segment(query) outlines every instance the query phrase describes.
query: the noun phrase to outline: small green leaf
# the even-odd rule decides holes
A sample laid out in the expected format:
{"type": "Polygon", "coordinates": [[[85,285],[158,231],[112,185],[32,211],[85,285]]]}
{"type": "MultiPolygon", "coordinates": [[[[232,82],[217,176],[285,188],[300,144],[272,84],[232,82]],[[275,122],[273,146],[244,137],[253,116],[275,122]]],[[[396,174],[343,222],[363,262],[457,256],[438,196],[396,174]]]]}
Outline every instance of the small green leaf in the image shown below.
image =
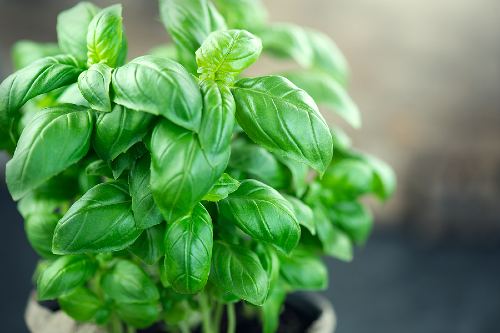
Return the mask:
{"type": "Polygon", "coordinates": [[[147,153],[147,150],[145,146],[142,142],[138,142],[125,152],[117,156],[110,164],[112,171],[114,180],[121,177],[123,173],[127,170],[131,170],[136,161],[147,153]]]}
{"type": "Polygon", "coordinates": [[[121,303],[117,304],[115,309],[119,317],[125,322],[133,327],[138,328],[146,328],[158,321],[160,314],[160,307],[158,302],[150,302],[148,303],[127,303],[123,304],[121,303]]]}
{"type": "Polygon", "coordinates": [[[53,243],[53,252],[57,254],[102,252],[122,250],[134,242],[141,233],[140,229],[136,228],[131,208],[131,202],[127,186],[120,182],[115,181],[100,184],[92,188],[73,204],[56,226],[53,243]]]}
{"type": "Polygon", "coordinates": [[[114,67],[118,64],[123,43],[122,9],[122,5],[114,5],[101,10],[96,14],[88,25],[87,40],[87,65],[90,66],[101,62],[111,67],[114,67]]]}
{"type": "Polygon", "coordinates": [[[100,299],[92,292],[88,289],[84,287],[79,287],[69,293],[58,298],[58,302],[64,312],[74,319],[78,321],[86,321],[84,322],[92,321],[95,317],[97,313],[104,305],[100,299]]]}
{"type": "Polygon", "coordinates": [[[291,204],[278,192],[272,188],[262,183],[255,180],[243,180],[239,188],[225,199],[219,202],[219,208],[222,216],[236,225],[242,230],[254,239],[267,242],[288,253],[292,251],[298,243],[301,234],[300,227],[297,221],[291,204]]]}
{"type": "Polygon", "coordinates": [[[29,215],[25,220],[25,231],[30,244],[39,255],[45,258],[52,258],[55,256],[52,252],[52,241],[54,230],[59,219],[57,215],[48,213],[39,212],[36,214],[29,215]]]}
{"type": "Polygon", "coordinates": [[[99,8],[89,2],[80,2],[75,6],[60,13],[57,19],[57,33],[59,46],[63,52],[73,55],[83,64],[87,62],[87,38],[88,28],[90,23],[99,10],[99,8]]]}
{"type": "Polygon", "coordinates": [[[196,60],[198,67],[198,71],[201,79],[207,79],[225,82],[231,82],[245,69],[254,63],[260,55],[262,50],[262,44],[259,38],[244,30],[226,30],[212,32],[204,41],[200,48],[196,51],[196,60]]]}
{"type": "Polygon", "coordinates": [[[287,79],[277,76],[264,76],[266,77],[239,79],[233,89],[233,93],[236,103],[236,118],[239,124],[251,139],[268,150],[291,158],[309,165],[322,173],[331,162],[333,151],[333,146],[331,134],[327,125],[312,98],[304,91],[295,86],[287,79]]]}
{"type": "Polygon", "coordinates": [[[78,87],[83,96],[88,102],[92,109],[103,112],[110,112],[111,110],[110,88],[112,72],[112,68],[104,63],[98,63],[91,66],[88,70],[81,73],[78,79],[78,87]]]}
{"type": "Polygon", "coordinates": [[[372,186],[372,190],[380,199],[385,200],[392,196],[396,188],[397,182],[396,176],[394,172],[390,166],[383,161],[373,156],[369,155],[363,155],[362,159],[366,161],[372,169],[374,174],[372,186]]]}
{"type": "Polygon", "coordinates": [[[244,300],[256,305],[261,305],[265,302],[269,288],[269,281],[266,272],[262,266],[256,254],[247,248],[239,246],[226,244],[221,242],[214,243],[211,277],[214,284],[219,288],[235,295],[244,300]]]}
{"type": "Polygon", "coordinates": [[[355,244],[363,244],[368,237],[372,229],[373,223],[373,218],[368,208],[357,202],[341,202],[335,204],[329,209],[328,214],[332,221],[348,234],[355,244]]]}
{"type": "Polygon", "coordinates": [[[145,303],[153,302],[159,300],[160,295],[156,286],[149,276],[138,266],[132,262],[124,259],[119,259],[111,270],[104,274],[101,280],[101,286],[105,294],[118,304],[145,303]]]}
{"type": "Polygon", "coordinates": [[[115,105],[112,112],[102,114],[97,118],[95,133],[93,140],[93,146],[97,154],[105,161],[112,161],[120,155],[125,152],[145,136],[154,117],[149,114],[129,109],[119,105],[115,105]]]}
{"type": "Polygon", "coordinates": [[[102,160],[97,160],[87,165],[85,169],[85,173],[89,176],[101,176],[109,178],[113,178],[112,171],[107,163],[102,160]]]}
{"type": "Polygon", "coordinates": [[[287,199],[291,204],[298,222],[301,225],[308,229],[312,235],[316,235],[316,229],[314,220],[314,215],[312,210],[309,206],[304,203],[299,199],[289,195],[284,195],[285,199],[287,199]]]}
{"type": "Polygon", "coordinates": [[[316,207],[314,210],[314,214],[316,225],[317,235],[321,242],[325,253],[326,254],[344,261],[351,261],[353,256],[353,246],[351,241],[347,235],[340,229],[333,225],[324,211],[324,208],[320,207],[316,207]]]}
{"type": "Polygon", "coordinates": [[[68,86],[57,99],[57,103],[64,104],[73,104],[86,107],[91,108],[88,102],[84,97],[78,87],[78,83],[75,83],[68,86]]]}
{"type": "Polygon", "coordinates": [[[193,294],[198,292],[203,289],[207,282],[210,269],[213,241],[213,228],[210,215],[202,205],[198,204],[193,210],[190,216],[187,216],[169,224],[165,238],[165,260],[164,264],[168,279],[171,285],[176,292],[187,294],[193,294]]]}
{"type": "Polygon", "coordinates": [[[113,101],[128,108],[163,116],[177,125],[197,132],[200,126],[202,110],[202,97],[196,81],[182,66],[173,60],[150,56],[144,56],[135,59],[124,66],[116,69],[113,73],[112,84],[114,95],[113,101]]]}
{"type": "Polygon", "coordinates": [[[252,31],[260,30],[266,22],[267,18],[267,12],[261,0],[215,0],[214,2],[230,28],[245,29],[252,31]]]}
{"type": "Polygon", "coordinates": [[[332,109],[349,124],[355,128],[361,127],[361,115],[357,106],[348,94],[344,87],[330,76],[324,73],[315,71],[298,71],[294,72],[289,72],[283,75],[300,88],[308,92],[318,105],[324,105],[332,109]]]}
{"type": "Polygon", "coordinates": [[[214,185],[211,189],[203,198],[203,200],[216,202],[225,199],[230,194],[237,190],[240,184],[239,181],[224,173],[214,185]]]}
{"type": "Polygon", "coordinates": [[[162,222],[163,218],[160,211],[154,201],[150,184],[150,169],[151,163],[148,154],[136,161],[129,174],[129,188],[132,199],[132,208],[136,225],[139,229],[146,229],[162,222]]]}
{"type": "Polygon", "coordinates": [[[159,224],[144,230],[139,238],[130,246],[129,250],[135,255],[148,265],[152,265],[158,262],[160,258],[165,255],[164,241],[165,233],[165,224],[159,224]]]}
{"type": "Polygon", "coordinates": [[[279,155],[275,155],[278,160],[288,169],[291,176],[290,183],[290,187],[294,192],[296,196],[301,197],[303,196],[307,189],[309,181],[308,178],[310,175],[310,169],[307,165],[292,159],[279,155]]]}
{"type": "Polygon", "coordinates": [[[13,157],[7,164],[6,169],[7,184],[14,200],[18,200],[31,190],[38,187],[50,178],[61,172],[78,161],[87,154],[90,144],[94,118],[91,110],[73,105],[67,104],[47,109],[39,113],[26,127],[21,136],[13,157]]]}
{"type": "Polygon", "coordinates": [[[86,256],[63,256],[50,264],[40,275],[37,282],[38,298],[40,300],[54,299],[70,292],[76,288],[84,284],[94,273],[96,269],[96,264],[86,256]]]}
{"type": "Polygon", "coordinates": [[[339,162],[332,164],[328,169],[321,181],[321,183],[324,187],[332,190],[336,199],[339,200],[350,200],[357,199],[358,197],[371,191],[372,187],[373,175],[372,169],[363,161],[351,159],[344,159],[339,162]]]}
{"type": "Polygon", "coordinates": [[[163,120],[154,128],[151,140],[151,187],[154,199],[167,222],[172,222],[185,215],[206,195],[222,174],[226,166],[229,155],[229,150],[214,162],[203,150],[196,134],[167,121],[163,120]]]}
{"type": "Polygon", "coordinates": [[[325,265],[317,255],[310,254],[305,251],[298,250],[293,252],[289,257],[280,257],[280,274],[292,290],[313,290],[313,291],[326,289],[328,282],[328,273],[325,265]]]}
{"type": "Polygon", "coordinates": [[[21,40],[16,42],[12,48],[12,58],[15,70],[18,70],[27,66],[40,59],[47,57],[56,55],[61,54],[61,50],[59,48],[57,44],[49,43],[40,43],[27,40],[21,40]]]}

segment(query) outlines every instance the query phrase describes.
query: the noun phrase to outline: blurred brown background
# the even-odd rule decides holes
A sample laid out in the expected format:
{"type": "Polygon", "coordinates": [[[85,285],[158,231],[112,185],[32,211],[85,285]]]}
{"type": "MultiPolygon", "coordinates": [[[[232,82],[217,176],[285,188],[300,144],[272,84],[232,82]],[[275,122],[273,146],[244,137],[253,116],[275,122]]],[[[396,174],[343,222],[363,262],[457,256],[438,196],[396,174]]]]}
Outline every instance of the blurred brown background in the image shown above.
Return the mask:
{"type": "MultiPolygon", "coordinates": [[[[352,67],[351,94],[362,111],[364,125],[360,131],[348,130],[357,147],[385,159],[395,168],[399,183],[397,194],[387,205],[374,204],[378,222],[374,237],[352,265],[333,263],[331,295],[338,309],[340,320],[339,333],[374,332],[500,332],[500,264],[500,97],[500,0],[267,0],[272,21],[289,21],[319,29],[330,35],[344,52],[352,67]],[[483,309],[481,314],[474,312],[477,306],[483,309]]],[[[56,14],[78,1],[0,0],[0,79],[4,78],[11,70],[9,54],[12,43],[21,38],[39,41],[55,41],[56,14]]],[[[123,0],[125,24],[129,41],[130,57],[141,55],[152,47],[167,40],[167,35],[159,20],[156,0],[123,0]]],[[[25,242],[21,227],[16,231],[20,237],[6,241],[25,242]]],[[[264,59],[258,73],[268,70],[272,64],[264,59]]],[[[94,1],[102,7],[118,1],[94,1]]],[[[2,202],[10,200],[7,194],[2,194],[2,202]]],[[[343,125],[338,118],[328,118],[343,125]]],[[[20,263],[12,258],[13,266],[20,263]]],[[[4,156],[1,165],[3,173],[4,156]]]]}

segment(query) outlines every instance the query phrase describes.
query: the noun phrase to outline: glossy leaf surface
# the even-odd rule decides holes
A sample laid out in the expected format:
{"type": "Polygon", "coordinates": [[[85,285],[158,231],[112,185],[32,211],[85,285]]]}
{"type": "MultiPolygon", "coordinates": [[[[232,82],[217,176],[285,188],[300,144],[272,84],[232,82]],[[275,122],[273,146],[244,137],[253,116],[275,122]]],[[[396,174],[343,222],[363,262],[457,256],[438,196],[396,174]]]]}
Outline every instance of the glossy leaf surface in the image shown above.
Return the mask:
{"type": "Polygon", "coordinates": [[[88,102],[92,109],[103,112],[111,112],[110,86],[111,82],[112,68],[103,63],[98,63],[93,65],[86,71],[81,73],[78,79],[78,87],[83,96],[88,102]]]}

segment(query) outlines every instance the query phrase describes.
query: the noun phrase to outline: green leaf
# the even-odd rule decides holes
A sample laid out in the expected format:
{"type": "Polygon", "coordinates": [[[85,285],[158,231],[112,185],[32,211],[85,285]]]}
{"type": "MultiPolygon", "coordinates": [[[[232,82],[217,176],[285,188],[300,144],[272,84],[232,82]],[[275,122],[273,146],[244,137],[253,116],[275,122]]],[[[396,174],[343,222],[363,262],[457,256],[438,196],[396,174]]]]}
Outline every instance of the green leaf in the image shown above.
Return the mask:
{"type": "Polygon", "coordinates": [[[142,139],[146,134],[154,117],[149,114],[129,109],[119,105],[115,105],[112,112],[100,114],[96,122],[96,128],[93,140],[93,146],[97,154],[105,161],[112,161],[142,139]]]}
{"type": "Polygon", "coordinates": [[[160,0],[160,12],[162,21],[175,43],[188,52],[192,54],[196,51],[207,37],[213,31],[226,29],[224,20],[208,0],[160,0]]]}
{"type": "Polygon", "coordinates": [[[102,252],[122,250],[134,242],[140,234],[140,229],[136,228],[131,208],[131,202],[127,186],[120,182],[115,181],[100,184],[92,188],[73,204],[56,226],[53,243],[53,252],[57,254],[102,252]]]}
{"type": "MultiPolygon", "coordinates": [[[[18,202],[17,208],[22,217],[26,220],[33,215],[42,214],[47,215],[54,214],[63,201],[56,195],[47,195],[41,191],[31,191],[18,202]]],[[[49,182],[44,186],[49,185],[56,185],[49,182]]]]}
{"type": "Polygon", "coordinates": [[[177,50],[174,44],[170,43],[171,44],[166,44],[157,46],[150,50],[148,54],[149,54],[156,57],[164,58],[168,58],[179,62],[179,59],[177,50]]]}
{"type": "Polygon", "coordinates": [[[314,215],[312,209],[307,205],[297,198],[289,195],[284,195],[285,199],[289,201],[293,208],[293,210],[297,219],[298,223],[308,229],[312,235],[316,235],[316,229],[314,220],[314,215]]]}
{"type": "Polygon", "coordinates": [[[20,199],[29,191],[39,186],[50,178],[56,175],[75,163],[87,154],[90,144],[94,118],[91,110],[73,105],[67,104],[51,108],[38,113],[25,129],[20,138],[13,157],[6,165],[6,177],[9,190],[15,200],[20,199]]]}
{"type": "Polygon", "coordinates": [[[25,231],[30,244],[39,255],[45,258],[52,258],[55,256],[52,252],[52,241],[54,230],[59,219],[57,215],[48,213],[39,212],[38,214],[29,215],[25,220],[25,231]]]}
{"type": "Polygon", "coordinates": [[[298,88],[285,78],[277,76],[265,76],[257,78],[249,78],[238,80],[233,90],[236,103],[236,118],[239,124],[251,139],[268,150],[291,158],[309,165],[322,173],[332,160],[333,146],[331,134],[327,125],[312,98],[304,91],[298,88]]]}
{"type": "Polygon", "coordinates": [[[85,173],[89,176],[101,176],[109,178],[113,178],[112,171],[107,163],[102,160],[97,160],[87,165],[85,169],[85,173]]]}
{"type": "Polygon", "coordinates": [[[240,184],[239,181],[224,173],[205,196],[204,195],[203,200],[216,202],[225,199],[230,194],[237,190],[240,184]]]}
{"type": "Polygon", "coordinates": [[[198,292],[203,289],[207,282],[210,270],[213,242],[213,228],[210,215],[201,204],[197,204],[190,216],[187,216],[169,224],[165,238],[165,261],[164,263],[168,279],[171,285],[176,292],[187,294],[193,294],[198,292]]]}
{"type": "Polygon", "coordinates": [[[27,101],[37,96],[67,85],[76,81],[82,69],[78,68],[77,60],[71,56],[55,56],[41,59],[7,77],[0,85],[0,148],[12,148],[17,142],[18,134],[16,126],[20,115],[18,111],[27,101]]]}
{"type": "Polygon", "coordinates": [[[263,27],[267,19],[267,12],[261,0],[215,0],[214,2],[230,28],[246,29],[251,31],[258,30],[263,27]]]}
{"type": "Polygon", "coordinates": [[[91,108],[88,102],[84,97],[78,87],[78,83],[75,83],[68,86],[57,99],[57,103],[64,104],[73,104],[83,106],[89,108],[91,108]]]}
{"type": "Polygon", "coordinates": [[[357,106],[348,94],[344,87],[330,76],[324,73],[315,71],[297,71],[284,74],[284,76],[294,83],[294,84],[308,92],[318,105],[324,105],[332,109],[349,124],[355,128],[361,127],[361,116],[357,106]]]}
{"type": "Polygon", "coordinates": [[[280,285],[276,285],[272,288],[271,288],[268,296],[265,302],[262,307],[261,311],[261,315],[263,328],[263,333],[273,333],[277,332],[280,322],[280,316],[286,296],[286,292],[284,288],[280,285]]]}
{"type": "Polygon", "coordinates": [[[327,268],[318,256],[310,254],[305,251],[295,251],[288,257],[280,257],[280,274],[292,290],[309,290],[313,291],[326,289],[328,282],[328,275],[327,268]]]}
{"type": "Polygon", "coordinates": [[[149,303],[159,300],[160,295],[156,286],[149,276],[137,265],[128,260],[122,259],[118,259],[116,263],[111,270],[104,274],[101,280],[101,286],[106,296],[112,299],[117,304],[149,303]]]}
{"type": "Polygon", "coordinates": [[[136,226],[141,229],[146,229],[162,222],[163,218],[160,211],[154,201],[150,184],[150,177],[151,173],[150,169],[151,163],[148,154],[136,161],[129,174],[129,188],[132,199],[132,209],[134,216],[136,226]]]}
{"type": "Polygon", "coordinates": [[[235,295],[244,300],[256,305],[261,305],[265,302],[269,288],[269,281],[266,273],[255,253],[245,247],[227,244],[220,242],[214,242],[211,278],[215,285],[219,288],[235,295]]]}
{"type": "Polygon", "coordinates": [[[213,32],[206,38],[201,46],[196,52],[196,60],[198,67],[198,71],[201,79],[207,79],[225,82],[231,82],[245,69],[254,63],[260,55],[262,50],[262,44],[259,38],[244,30],[226,30],[213,32]]]}
{"type": "Polygon", "coordinates": [[[165,233],[165,224],[159,224],[144,230],[139,238],[131,245],[129,249],[132,253],[138,257],[145,263],[149,265],[157,264],[158,260],[165,255],[164,241],[165,233]]]}
{"type": "Polygon", "coordinates": [[[270,287],[272,289],[278,283],[280,264],[279,258],[274,248],[265,244],[259,243],[255,249],[261,263],[268,276],[270,287]]]}
{"type": "Polygon", "coordinates": [[[102,10],[97,13],[89,24],[88,26],[87,39],[87,65],[90,66],[101,62],[111,67],[115,67],[119,62],[120,55],[123,44],[122,5],[113,5],[102,10]]]}
{"type": "Polygon", "coordinates": [[[328,215],[332,221],[348,234],[355,244],[363,244],[368,237],[372,229],[373,223],[373,218],[368,208],[357,202],[341,202],[332,206],[328,213],[328,215]]]}
{"type": "Polygon", "coordinates": [[[113,72],[112,84],[114,95],[113,101],[128,108],[163,116],[174,123],[187,129],[198,131],[200,126],[202,110],[202,97],[196,81],[182,66],[173,60],[149,56],[144,56],[135,59],[124,66],[117,69],[113,72]]]}
{"type": "Polygon", "coordinates": [[[196,134],[164,120],[154,128],[151,140],[151,187],[155,201],[167,222],[172,222],[188,213],[209,191],[222,174],[226,166],[229,155],[229,150],[215,161],[202,150],[196,134]]]}
{"type": "Polygon", "coordinates": [[[302,163],[280,155],[274,156],[288,169],[291,176],[290,182],[290,186],[296,196],[301,197],[303,196],[307,189],[309,181],[308,178],[310,175],[310,170],[308,166],[302,163]]]}
{"type": "Polygon", "coordinates": [[[367,162],[372,169],[374,174],[372,186],[373,191],[380,199],[385,200],[392,196],[396,188],[397,182],[396,176],[394,172],[390,166],[383,161],[373,156],[369,155],[363,155],[362,159],[367,162]]]}
{"type": "Polygon", "coordinates": [[[132,326],[136,328],[146,328],[158,321],[160,314],[160,307],[158,302],[152,302],[150,303],[135,303],[117,304],[115,309],[118,315],[123,321],[132,326]]]}
{"type": "Polygon", "coordinates": [[[131,170],[133,166],[136,161],[147,153],[147,150],[145,146],[142,142],[138,142],[125,152],[121,154],[115,159],[110,163],[114,179],[118,179],[127,170],[131,170]]]}
{"type": "Polygon", "coordinates": [[[339,162],[332,164],[328,169],[321,181],[321,183],[324,187],[332,190],[335,198],[338,200],[353,200],[364,194],[370,192],[372,188],[373,174],[372,170],[368,164],[362,161],[351,159],[344,159],[339,162]]]}
{"type": "Polygon", "coordinates": [[[78,59],[80,63],[86,63],[87,59],[87,34],[89,25],[93,18],[99,10],[99,8],[89,2],[81,2],[73,7],[60,13],[57,19],[57,33],[59,46],[63,52],[73,55],[78,59]]]}
{"type": "Polygon", "coordinates": [[[288,253],[292,251],[298,243],[301,234],[300,227],[297,221],[291,204],[278,192],[272,188],[262,183],[255,180],[243,180],[239,188],[225,199],[219,202],[220,213],[228,220],[232,222],[254,239],[267,242],[288,253]]]}
{"type": "Polygon", "coordinates": [[[27,40],[21,40],[16,42],[12,48],[12,58],[15,70],[18,70],[27,66],[38,60],[46,57],[58,55],[62,52],[57,45],[52,43],[40,43],[27,40]]]}
{"type": "Polygon", "coordinates": [[[94,273],[96,269],[96,264],[89,257],[80,255],[81,256],[64,256],[51,263],[40,275],[37,282],[38,299],[41,300],[54,299],[70,292],[76,288],[84,284],[94,273]]]}
{"type": "Polygon", "coordinates": [[[314,214],[316,225],[317,235],[321,242],[325,253],[326,254],[344,261],[351,261],[353,256],[353,246],[351,241],[347,235],[341,230],[332,224],[322,207],[316,207],[314,210],[314,214]]]}
{"type": "Polygon", "coordinates": [[[92,321],[95,317],[97,313],[104,305],[100,299],[92,292],[88,289],[84,287],[79,287],[69,293],[58,298],[58,302],[64,312],[74,319],[78,321],[83,321],[85,322],[92,321]]]}
{"type": "Polygon", "coordinates": [[[104,63],[98,63],[91,66],[88,70],[81,73],[78,79],[78,86],[83,96],[88,102],[92,109],[103,112],[110,112],[112,108],[110,96],[110,88],[112,72],[112,68],[104,63]]]}

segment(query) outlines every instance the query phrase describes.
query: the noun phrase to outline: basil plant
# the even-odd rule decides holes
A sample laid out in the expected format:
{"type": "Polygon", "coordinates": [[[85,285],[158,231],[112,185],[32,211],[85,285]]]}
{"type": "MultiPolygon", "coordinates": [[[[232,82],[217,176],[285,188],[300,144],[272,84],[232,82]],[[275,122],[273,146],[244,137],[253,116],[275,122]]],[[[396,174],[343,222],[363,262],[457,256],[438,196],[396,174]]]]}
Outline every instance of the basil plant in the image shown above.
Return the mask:
{"type": "Polygon", "coordinates": [[[159,323],[166,332],[190,332],[200,327],[204,333],[220,332],[222,326],[234,333],[236,325],[235,307],[261,321],[264,333],[276,332],[287,293],[302,290],[321,290],[327,287],[327,270],[321,258],[324,254],[350,262],[354,246],[364,243],[372,226],[372,215],[359,199],[369,193],[386,200],[395,188],[393,171],[380,160],[352,149],[346,135],[338,129],[332,130],[318,110],[317,103],[331,109],[353,127],[360,126],[359,111],[346,92],[348,72],[346,62],[334,43],[320,32],[289,24],[269,24],[260,2],[251,0],[160,0],[160,13],[173,44],[156,47],[150,54],[127,61],[127,42],[119,4],[102,9],[85,1],[61,13],[57,21],[58,45],[21,41],[12,50],[16,71],[0,84],[0,147],[12,156],[6,167],[7,186],[23,217],[28,240],[41,259],[35,274],[38,300],[57,300],[60,308],[77,321],[97,323],[111,332],[130,332],[159,323]],[[243,73],[257,61],[263,51],[272,57],[295,61],[297,70],[252,78],[243,73]]]}

